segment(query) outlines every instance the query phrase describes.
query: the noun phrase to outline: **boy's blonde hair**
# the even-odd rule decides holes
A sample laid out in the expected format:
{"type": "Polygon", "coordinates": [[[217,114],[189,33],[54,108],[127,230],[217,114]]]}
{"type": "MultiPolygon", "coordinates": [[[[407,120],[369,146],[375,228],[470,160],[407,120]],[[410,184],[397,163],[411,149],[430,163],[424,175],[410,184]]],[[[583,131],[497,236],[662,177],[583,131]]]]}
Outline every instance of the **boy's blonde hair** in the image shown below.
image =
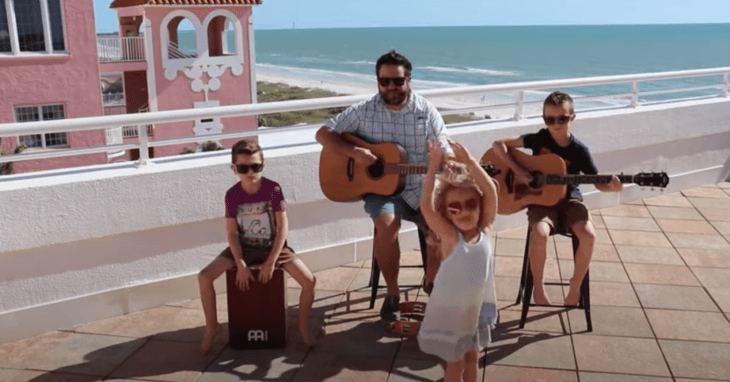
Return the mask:
{"type": "Polygon", "coordinates": [[[544,102],[543,109],[547,106],[559,106],[565,108],[570,114],[574,114],[574,102],[572,98],[568,93],[561,91],[555,91],[547,96],[544,102]]]}
{"type": "Polygon", "coordinates": [[[256,153],[260,153],[263,162],[263,152],[261,148],[257,142],[252,140],[245,139],[239,141],[235,144],[233,146],[231,150],[231,155],[232,163],[236,164],[236,155],[252,155],[256,153]]]}

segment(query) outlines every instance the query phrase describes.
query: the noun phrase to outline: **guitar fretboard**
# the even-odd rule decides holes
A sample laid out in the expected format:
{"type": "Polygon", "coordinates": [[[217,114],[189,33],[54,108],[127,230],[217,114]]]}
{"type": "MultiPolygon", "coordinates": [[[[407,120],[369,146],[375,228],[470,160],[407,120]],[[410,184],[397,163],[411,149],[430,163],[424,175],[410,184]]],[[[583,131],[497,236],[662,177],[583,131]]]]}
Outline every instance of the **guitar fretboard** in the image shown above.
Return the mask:
{"type": "Polygon", "coordinates": [[[405,175],[412,174],[425,174],[429,166],[420,164],[386,164],[384,167],[384,171],[387,173],[396,173],[405,175]]]}
{"type": "MultiPolygon", "coordinates": [[[[609,184],[613,176],[614,175],[567,175],[545,174],[545,184],[566,184],[570,185],[587,184],[609,184]]],[[[634,175],[616,175],[622,183],[634,183],[634,175]]]]}

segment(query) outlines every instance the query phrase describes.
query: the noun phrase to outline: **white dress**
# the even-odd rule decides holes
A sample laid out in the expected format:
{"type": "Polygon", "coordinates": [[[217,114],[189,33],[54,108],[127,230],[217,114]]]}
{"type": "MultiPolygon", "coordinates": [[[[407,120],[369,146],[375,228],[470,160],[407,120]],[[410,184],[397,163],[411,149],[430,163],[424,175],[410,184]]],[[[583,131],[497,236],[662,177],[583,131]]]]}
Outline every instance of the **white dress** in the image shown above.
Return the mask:
{"type": "Polygon", "coordinates": [[[425,316],[417,337],[420,349],[426,353],[435,355],[448,362],[459,360],[471,349],[483,350],[491,340],[490,333],[497,321],[496,296],[494,285],[494,260],[491,241],[481,230],[477,242],[473,244],[466,243],[461,233],[457,231],[458,241],[449,256],[442,262],[435,280],[433,290],[426,307],[425,316]]]}

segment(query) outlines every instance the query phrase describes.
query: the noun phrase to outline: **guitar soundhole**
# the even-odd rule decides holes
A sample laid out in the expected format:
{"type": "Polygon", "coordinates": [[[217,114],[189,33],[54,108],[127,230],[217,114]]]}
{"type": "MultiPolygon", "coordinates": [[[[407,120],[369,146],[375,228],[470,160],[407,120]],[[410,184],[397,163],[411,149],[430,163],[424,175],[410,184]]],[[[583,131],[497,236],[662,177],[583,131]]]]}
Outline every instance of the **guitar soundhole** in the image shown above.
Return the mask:
{"type": "Polygon", "coordinates": [[[369,176],[372,178],[376,179],[382,177],[384,173],[384,163],[380,160],[378,160],[378,161],[368,167],[367,171],[369,176]]]}

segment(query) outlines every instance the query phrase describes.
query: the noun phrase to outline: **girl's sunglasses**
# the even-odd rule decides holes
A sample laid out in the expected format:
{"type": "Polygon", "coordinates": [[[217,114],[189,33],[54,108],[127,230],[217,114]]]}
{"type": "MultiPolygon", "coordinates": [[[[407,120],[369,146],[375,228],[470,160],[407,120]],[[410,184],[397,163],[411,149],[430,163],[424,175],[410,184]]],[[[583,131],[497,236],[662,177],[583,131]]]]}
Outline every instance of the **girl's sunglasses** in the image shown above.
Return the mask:
{"type": "Polygon", "coordinates": [[[241,174],[247,174],[250,170],[254,172],[254,173],[258,173],[262,171],[264,166],[263,163],[259,163],[255,164],[247,165],[243,164],[239,164],[235,165],[236,167],[237,172],[241,174]]]}
{"type": "Polygon", "coordinates": [[[381,87],[388,87],[391,82],[392,81],[395,86],[401,86],[405,83],[406,79],[406,77],[386,78],[380,77],[382,78],[378,78],[378,81],[381,87]]]}
{"type": "Polygon", "coordinates": [[[567,124],[572,116],[573,115],[562,115],[558,117],[543,116],[543,119],[546,125],[552,125],[556,123],[563,125],[563,124],[567,124]]]}
{"type": "Polygon", "coordinates": [[[461,212],[462,210],[466,210],[471,211],[475,210],[479,207],[479,203],[477,198],[473,198],[466,200],[463,204],[459,201],[450,202],[447,206],[447,210],[454,214],[461,212]]]}

